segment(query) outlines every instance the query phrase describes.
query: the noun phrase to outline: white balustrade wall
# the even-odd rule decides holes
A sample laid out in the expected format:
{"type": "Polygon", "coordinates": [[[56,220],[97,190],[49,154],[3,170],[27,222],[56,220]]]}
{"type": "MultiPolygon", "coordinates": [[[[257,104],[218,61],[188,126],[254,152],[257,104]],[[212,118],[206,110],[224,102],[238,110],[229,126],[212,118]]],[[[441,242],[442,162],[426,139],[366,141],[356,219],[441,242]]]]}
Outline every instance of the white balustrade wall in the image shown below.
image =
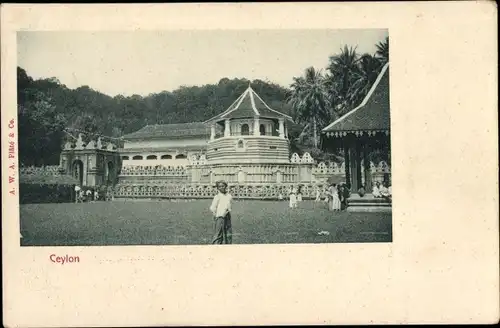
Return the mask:
{"type": "MultiPolygon", "coordinates": [[[[149,198],[204,198],[211,197],[216,193],[215,182],[221,180],[228,182],[230,190],[234,197],[254,199],[276,199],[281,195],[286,198],[291,187],[300,185],[303,198],[316,198],[316,189],[325,190],[329,177],[337,177],[339,181],[345,179],[345,163],[318,163],[306,152],[301,158],[298,154],[292,154],[289,164],[209,164],[204,155],[198,156],[193,155],[189,159],[189,164],[183,167],[161,166],[131,166],[123,167],[116,188],[116,197],[149,198]]],[[[386,162],[381,162],[377,165],[370,163],[370,169],[373,182],[382,181],[388,176],[390,177],[390,167],[386,162]]]]}

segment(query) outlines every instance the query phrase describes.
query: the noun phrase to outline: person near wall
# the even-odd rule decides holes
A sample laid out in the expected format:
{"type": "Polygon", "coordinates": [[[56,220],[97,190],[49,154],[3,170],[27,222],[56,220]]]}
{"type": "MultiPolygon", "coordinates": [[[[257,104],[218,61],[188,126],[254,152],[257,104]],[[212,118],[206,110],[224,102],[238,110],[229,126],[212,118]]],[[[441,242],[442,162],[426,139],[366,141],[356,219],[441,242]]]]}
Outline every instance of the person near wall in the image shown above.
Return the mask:
{"type": "Polygon", "coordinates": [[[289,198],[289,207],[292,208],[297,208],[297,189],[294,187],[292,187],[290,191],[289,198]]]}
{"type": "Polygon", "coordinates": [[[74,189],[75,193],[75,203],[81,202],[80,194],[81,188],[79,185],[75,185],[74,189]]]}
{"type": "Polygon", "coordinates": [[[332,184],[329,189],[329,192],[328,192],[330,200],[330,210],[335,211],[339,211],[341,208],[341,202],[339,197],[339,193],[336,184],[332,184]]]}

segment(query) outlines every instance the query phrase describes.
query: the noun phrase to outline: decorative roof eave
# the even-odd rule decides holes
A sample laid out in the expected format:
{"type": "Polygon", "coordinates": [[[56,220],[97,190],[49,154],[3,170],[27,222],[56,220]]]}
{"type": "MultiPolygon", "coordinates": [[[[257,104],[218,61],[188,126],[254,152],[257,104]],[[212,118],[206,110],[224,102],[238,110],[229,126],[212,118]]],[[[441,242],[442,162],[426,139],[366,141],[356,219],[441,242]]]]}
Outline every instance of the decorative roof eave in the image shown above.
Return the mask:
{"type": "Polygon", "coordinates": [[[223,120],[227,119],[231,119],[230,114],[238,110],[244,99],[248,97],[250,101],[252,110],[252,114],[244,115],[244,117],[237,117],[240,118],[249,118],[253,117],[256,118],[261,117],[265,118],[269,116],[265,115],[262,115],[256,105],[256,99],[266,107],[264,109],[274,113],[273,115],[268,117],[274,119],[278,119],[282,118],[286,120],[293,121],[290,116],[270,108],[267,104],[250,86],[228,107],[228,109],[221,113],[204,122],[205,124],[212,123],[216,123],[223,120]]]}
{"type": "Polygon", "coordinates": [[[363,130],[365,131],[355,130],[338,131],[328,132],[324,132],[324,133],[327,137],[340,138],[344,137],[348,135],[354,135],[358,137],[365,136],[371,137],[381,135],[389,136],[390,134],[390,130],[386,129],[382,129],[380,130],[363,130]]]}
{"type": "Polygon", "coordinates": [[[203,152],[206,151],[206,144],[201,146],[190,146],[168,147],[151,147],[129,148],[120,148],[117,150],[121,155],[124,154],[130,155],[128,154],[152,153],[150,154],[157,153],[172,153],[190,151],[195,151],[193,152],[199,151],[203,152]]]}
{"type": "MultiPolygon", "coordinates": [[[[377,88],[379,84],[386,72],[389,66],[389,62],[387,62],[382,69],[374,83],[365,97],[360,105],[355,108],[324,128],[322,130],[323,135],[324,134],[328,132],[332,129],[338,124],[365,106],[372,95],[377,88]]],[[[346,132],[348,131],[342,131],[343,132],[341,133],[346,132]]]]}

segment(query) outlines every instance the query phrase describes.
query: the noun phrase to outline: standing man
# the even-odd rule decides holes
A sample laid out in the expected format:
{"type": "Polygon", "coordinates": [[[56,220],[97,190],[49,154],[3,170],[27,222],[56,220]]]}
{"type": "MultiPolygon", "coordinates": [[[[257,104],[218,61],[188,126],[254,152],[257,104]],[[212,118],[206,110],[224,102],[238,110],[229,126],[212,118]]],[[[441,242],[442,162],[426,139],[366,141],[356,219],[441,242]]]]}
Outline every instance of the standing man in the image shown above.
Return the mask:
{"type": "Polygon", "coordinates": [[[78,203],[80,198],[80,191],[81,189],[79,185],[75,185],[74,192],[75,190],[75,203],[78,203]]]}
{"type": "Polygon", "coordinates": [[[219,192],[214,198],[212,203],[210,207],[210,210],[214,216],[214,236],[212,244],[231,244],[232,242],[231,208],[232,197],[227,191],[227,183],[224,181],[218,181],[217,184],[217,188],[219,192]]]}

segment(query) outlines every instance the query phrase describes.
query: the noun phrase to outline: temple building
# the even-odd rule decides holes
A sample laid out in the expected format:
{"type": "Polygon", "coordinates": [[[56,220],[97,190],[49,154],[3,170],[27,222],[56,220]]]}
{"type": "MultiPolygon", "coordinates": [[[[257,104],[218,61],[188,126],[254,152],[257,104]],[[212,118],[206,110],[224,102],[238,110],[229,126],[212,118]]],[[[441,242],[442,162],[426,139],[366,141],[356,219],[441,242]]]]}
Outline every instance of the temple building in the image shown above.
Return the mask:
{"type": "MultiPolygon", "coordinates": [[[[210,131],[204,122],[194,122],[192,123],[169,124],[157,125],[148,125],[137,131],[123,136],[124,142],[124,147],[119,150],[123,167],[132,166],[154,166],[158,165],[167,166],[185,166],[189,164],[189,158],[194,155],[197,156],[206,152],[207,145],[209,141],[210,131]]],[[[220,132],[215,129],[214,133],[220,132]]]]}
{"type": "Polygon", "coordinates": [[[373,182],[390,182],[390,107],[389,84],[389,62],[382,69],[373,85],[361,104],[326,127],[322,130],[323,140],[323,146],[325,150],[334,150],[343,149],[345,156],[345,181],[354,192],[363,185],[367,191],[371,191],[373,182]],[[387,162],[381,162],[378,167],[371,167],[370,154],[376,150],[387,156],[387,162]]]}
{"type": "MultiPolygon", "coordinates": [[[[316,191],[325,189],[328,179],[347,182],[353,190],[365,183],[368,190],[372,181],[390,180],[390,168],[385,161],[372,163],[368,158],[370,151],[378,148],[390,153],[390,133],[388,81],[389,70],[386,64],[362,104],[331,124],[323,130],[323,147],[330,150],[342,148],[346,154],[344,163],[324,162],[318,163],[308,154],[290,154],[289,148],[288,129],[293,122],[291,117],[269,107],[265,102],[250,86],[225,110],[207,121],[181,124],[148,125],[135,132],[123,136],[123,148],[118,148],[110,142],[103,144],[100,139],[85,144],[80,135],[76,143],[68,142],[61,154],[61,162],[59,167],[44,170],[72,175],[81,185],[91,187],[105,185],[113,188],[115,198],[134,198],[183,199],[211,198],[217,191],[213,184],[219,180],[228,181],[232,196],[243,199],[276,199],[286,197],[290,189],[300,186],[304,198],[316,198],[316,191]]],[[[26,175],[33,175],[31,170],[25,170],[26,175]]]]}

